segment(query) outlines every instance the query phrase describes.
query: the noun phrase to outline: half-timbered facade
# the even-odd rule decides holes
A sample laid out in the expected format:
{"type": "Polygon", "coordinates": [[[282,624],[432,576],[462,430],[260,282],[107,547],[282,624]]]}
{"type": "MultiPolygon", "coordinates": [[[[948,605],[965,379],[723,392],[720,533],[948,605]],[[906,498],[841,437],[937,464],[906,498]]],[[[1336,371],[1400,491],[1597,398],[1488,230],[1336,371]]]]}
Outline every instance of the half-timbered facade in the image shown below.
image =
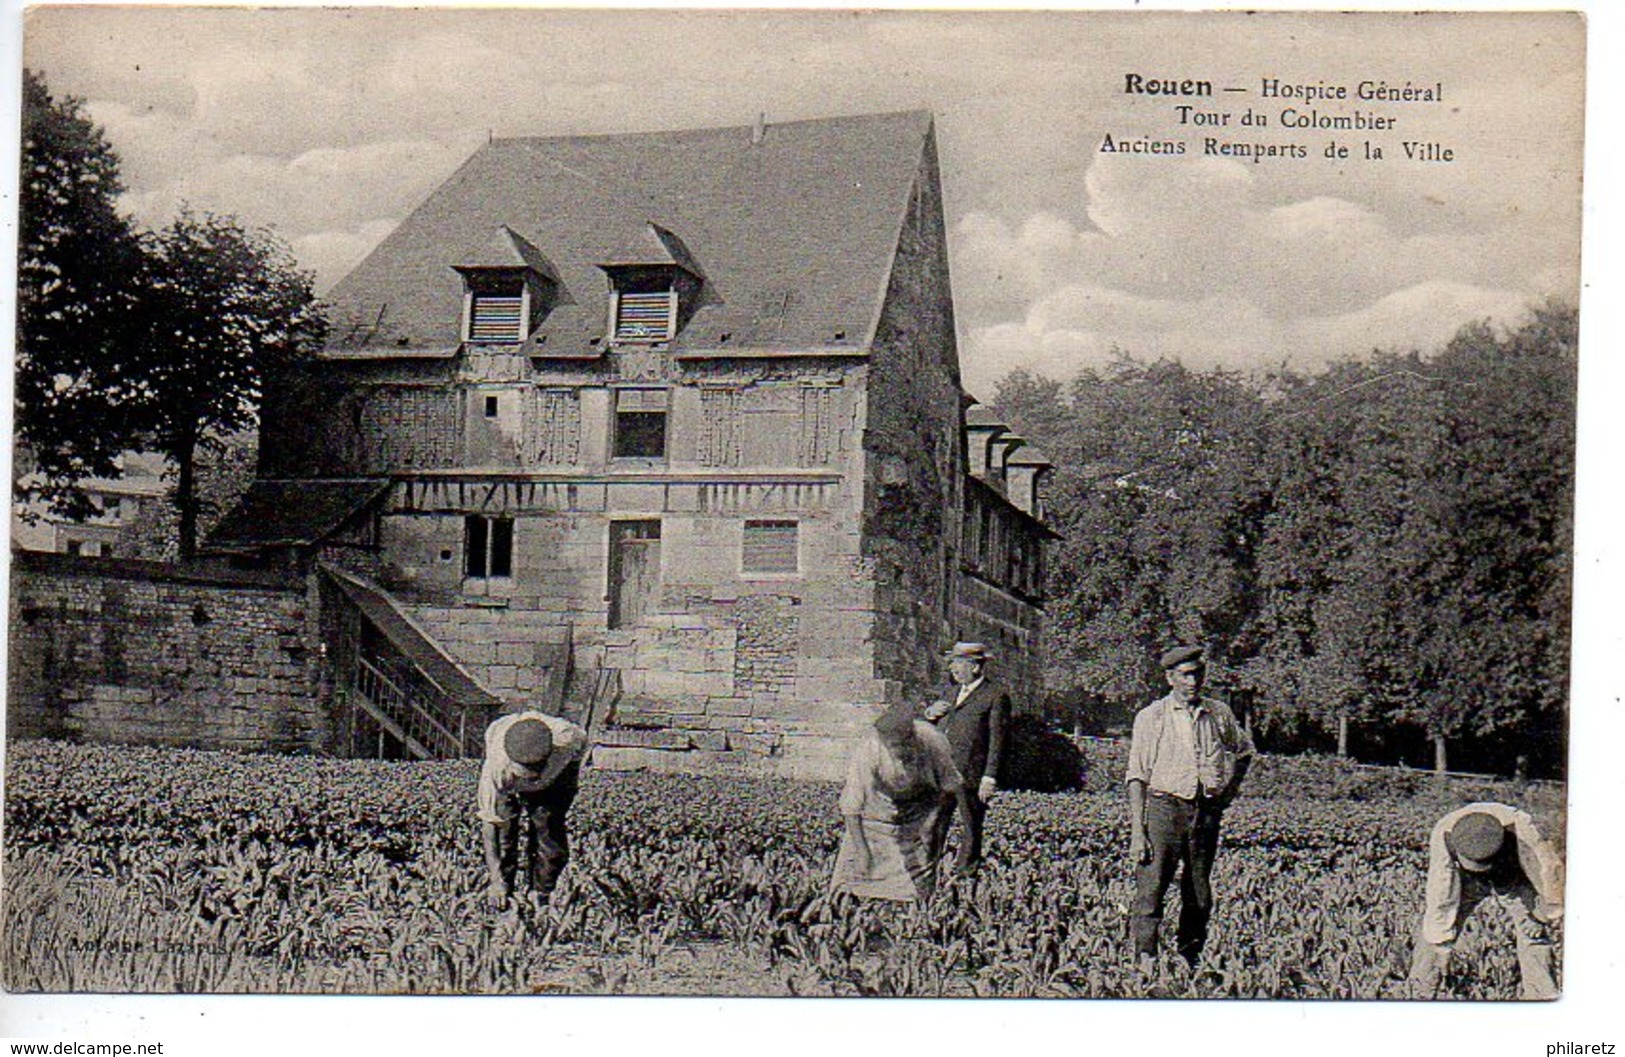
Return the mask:
{"type": "MultiPolygon", "coordinates": [[[[960,382],[934,130],[928,114],[902,113],[739,128],[597,137],[498,139],[483,147],[331,292],[332,340],[318,362],[274,385],[263,412],[260,479],[212,542],[246,561],[328,567],[336,606],[386,604],[396,615],[393,654],[440,656],[496,701],[542,700],[592,727],[600,763],[680,767],[744,764],[790,773],[829,774],[850,732],[889,700],[927,693],[941,677],[938,654],[958,636],[994,643],[1007,678],[1036,692],[1042,528],[1036,481],[1046,465],[964,395],[960,382]]],[[[375,708],[358,749],[404,724],[375,708]]],[[[352,645],[378,624],[356,609],[349,619],[352,645]]],[[[336,690],[366,698],[353,672],[338,671],[336,690]]]]}

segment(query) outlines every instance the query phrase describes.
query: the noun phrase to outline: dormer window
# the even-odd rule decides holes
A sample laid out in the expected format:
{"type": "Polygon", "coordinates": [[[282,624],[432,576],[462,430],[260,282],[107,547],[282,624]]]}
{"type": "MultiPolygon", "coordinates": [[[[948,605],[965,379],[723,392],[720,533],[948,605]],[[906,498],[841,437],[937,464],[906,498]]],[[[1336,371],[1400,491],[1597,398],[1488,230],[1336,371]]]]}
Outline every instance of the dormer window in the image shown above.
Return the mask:
{"type": "Polygon", "coordinates": [[[679,295],[668,275],[625,276],[613,292],[614,305],[613,340],[617,342],[637,342],[657,343],[670,341],[676,328],[679,295]]]}
{"type": "Polygon", "coordinates": [[[462,277],[465,286],[463,340],[476,345],[515,345],[524,343],[558,297],[559,284],[551,265],[535,247],[511,229],[501,225],[490,239],[452,266],[462,277]]]}
{"type": "Polygon", "coordinates": [[[672,231],[648,222],[633,233],[627,245],[598,263],[608,277],[610,293],[608,332],[611,344],[637,344],[662,345],[672,341],[698,306],[705,278],[685,245],[672,231]]]}
{"type": "Polygon", "coordinates": [[[523,278],[518,275],[506,276],[489,276],[469,279],[467,340],[476,344],[518,344],[528,336],[528,297],[523,278]]]}

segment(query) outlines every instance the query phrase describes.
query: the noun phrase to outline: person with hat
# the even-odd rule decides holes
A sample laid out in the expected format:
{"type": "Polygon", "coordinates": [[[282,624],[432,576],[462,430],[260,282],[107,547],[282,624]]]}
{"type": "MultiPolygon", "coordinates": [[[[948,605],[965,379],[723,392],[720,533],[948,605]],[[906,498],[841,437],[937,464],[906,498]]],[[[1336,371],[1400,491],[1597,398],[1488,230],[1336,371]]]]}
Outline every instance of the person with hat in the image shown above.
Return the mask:
{"type": "Polygon", "coordinates": [[[566,816],[578,789],[580,769],[588,744],[587,731],[573,722],[536,711],[524,711],[500,717],[486,729],[484,758],[478,782],[476,812],[481,824],[482,847],[489,878],[488,899],[493,909],[503,909],[513,893],[522,843],[531,893],[543,903],[547,900],[568,860],[566,816]]]}
{"type": "Polygon", "coordinates": [[[1176,872],[1180,873],[1181,906],[1176,935],[1177,952],[1194,968],[1206,941],[1213,905],[1210,877],[1216,855],[1222,813],[1237,794],[1254,754],[1251,738],[1225,703],[1201,696],[1206,671],[1202,648],[1184,645],[1163,653],[1160,664],[1171,692],[1139,711],[1134,719],[1126,778],[1130,818],[1130,856],[1135,868],[1135,891],[1130,909],[1130,938],[1142,973],[1154,972],[1165,895],[1176,872]]]}
{"type": "Polygon", "coordinates": [[[962,782],[946,737],[906,705],[895,705],[880,716],[855,747],[839,804],[845,826],[832,881],[832,892],[904,902],[928,900],[934,891],[940,846],[934,844],[938,817],[951,809],[962,782]]]}
{"type": "Polygon", "coordinates": [[[1413,998],[1437,998],[1453,949],[1465,920],[1484,900],[1501,903],[1515,930],[1521,999],[1552,999],[1559,996],[1553,973],[1552,945],[1548,926],[1562,917],[1565,866],[1530,814],[1501,803],[1471,803],[1444,816],[1433,828],[1430,838],[1425,902],[1409,977],[1413,998]]]}
{"type": "Polygon", "coordinates": [[[985,675],[993,654],[983,643],[960,641],[943,655],[954,687],[951,697],[932,702],[924,716],[946,736],[955,764],[965,783],[958,793],[955,804],[943,812],[939,820],[935,845],[941,851],[956,811],[963,819],[963,836],[953,861],[956,876],[973,876],[982,861],[983,829],[989,802],[997,790],[1012,710],[1010,693],[985,675]]]}

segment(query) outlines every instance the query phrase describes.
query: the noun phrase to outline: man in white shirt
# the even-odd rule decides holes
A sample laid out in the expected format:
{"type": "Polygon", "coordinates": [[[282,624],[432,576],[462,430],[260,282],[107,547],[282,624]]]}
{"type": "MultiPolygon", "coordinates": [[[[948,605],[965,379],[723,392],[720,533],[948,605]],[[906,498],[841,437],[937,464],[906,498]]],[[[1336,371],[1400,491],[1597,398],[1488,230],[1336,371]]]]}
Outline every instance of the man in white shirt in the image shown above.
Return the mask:
{"type": "Polygon", "coordinates": [[[578,789],[580,768],[588,743],[586,731],[573,722],[534,711],[526,711],[501,717],[486,729],[485,755],[478,783],[476,812],[481,824],[482,848],[489,876],[488,898],[493,909],[503,909],[514,890],[522,840],[532,896],[545,904],[568,860],[566,816],[578,789]]]}
{"type": "Polygon", "coordinates": [[[1206,669],[1201,647],[1186,646],[1168,650],[1160,660],[1171,692],[1140,711],[1134,721],[1126,781],[1130,812],[1130,854],[1137,882],[1130,915],[1132,941],[1141,973],[1153,973],[1165,894],[1177,871],[1180,875],[1181,907],[1176,935],[1177,950],[1193,967],[1198,961],[1207,937],[1213,902],[1210,879],[1216,853],[1222,812],[1238,793],[1254,753],[1251,738],[1224,703],[1201,696],[1206,669]]]}
{"type": "Polygon", "coordinates": [[[1483,802],[1470,804],[1445,815],[1431,833],[1424,909],[1410,972],[1411,993],[1418,998],[1436,998],[1461,927],[1473,910],[1484,900],[1500,902],[1515,928],[1521,999],[1555,999],[1558,995],[1548,926],[1561,918],[1563,907],[1564,866],[1555,849],[1538,830],[1531,815],[1503,804],[1483,802]]]}

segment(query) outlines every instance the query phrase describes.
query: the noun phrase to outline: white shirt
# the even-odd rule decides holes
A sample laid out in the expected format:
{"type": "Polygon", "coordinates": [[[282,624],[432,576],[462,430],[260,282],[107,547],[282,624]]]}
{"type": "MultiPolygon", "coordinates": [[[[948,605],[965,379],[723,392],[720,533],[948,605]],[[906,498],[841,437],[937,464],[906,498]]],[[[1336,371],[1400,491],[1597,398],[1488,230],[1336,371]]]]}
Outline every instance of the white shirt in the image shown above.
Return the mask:
{"type": "Polygon", "coordinates": [[[1499,803],[1483,802],[1467,805],[1448,814],[1435,825],[1430,838],[1426,899],[1421,930],[1423,941],[1435,945],[1449,945],[1456,940],[1460,924],[1460,904],[1462,888],[1462,869],[1449,848],[1446,837],[1461,818],[1470,813],[1489,814],[1510,828],[1509,836],[1516,840],[1518,860],[1539,901],[1540,915],[1550,922],[1562,917],[1565,867],[1551,844],[1538,832],[1532,815],[1499,803]]]}
{"type": "Polygon", "coordinates": [[[977,678],[968,683],[961,685],[958,689],[954,704],[957,707],[962,704],[973,691],[984,682],[984,677],[979,675],[977,678]]]}
{"type": "Polygon", "coordinates": [[[499,824],[509,821],[516,815],[511,796],[516,781],[524,780],[528,785],[545,787],[556,780],[568,766],[582,758],[588,745],[588,733],[576,723],[536,711],[524,711],[499,718],[487,728],[485,739],[486,748],[477,790],[476,815],[484,822],[499,824]],[[506,752],[504,741],[508,729],[521,719],[539,719],[547,725],[553,738],[553,749],[539,774],[514,763],[506,752]]]}
{"type": "Polygon", "coordinates": [[[1254,754],[1253,742],[1226,705],[1216,700],[1202,699],[1187,703],[1170,694],[1141,710],[1134,718],[1126,780],[1144,782],[1150,790],[1188,799],[1219,794],[1230,785],[1239,759],[1254,754]]]}

